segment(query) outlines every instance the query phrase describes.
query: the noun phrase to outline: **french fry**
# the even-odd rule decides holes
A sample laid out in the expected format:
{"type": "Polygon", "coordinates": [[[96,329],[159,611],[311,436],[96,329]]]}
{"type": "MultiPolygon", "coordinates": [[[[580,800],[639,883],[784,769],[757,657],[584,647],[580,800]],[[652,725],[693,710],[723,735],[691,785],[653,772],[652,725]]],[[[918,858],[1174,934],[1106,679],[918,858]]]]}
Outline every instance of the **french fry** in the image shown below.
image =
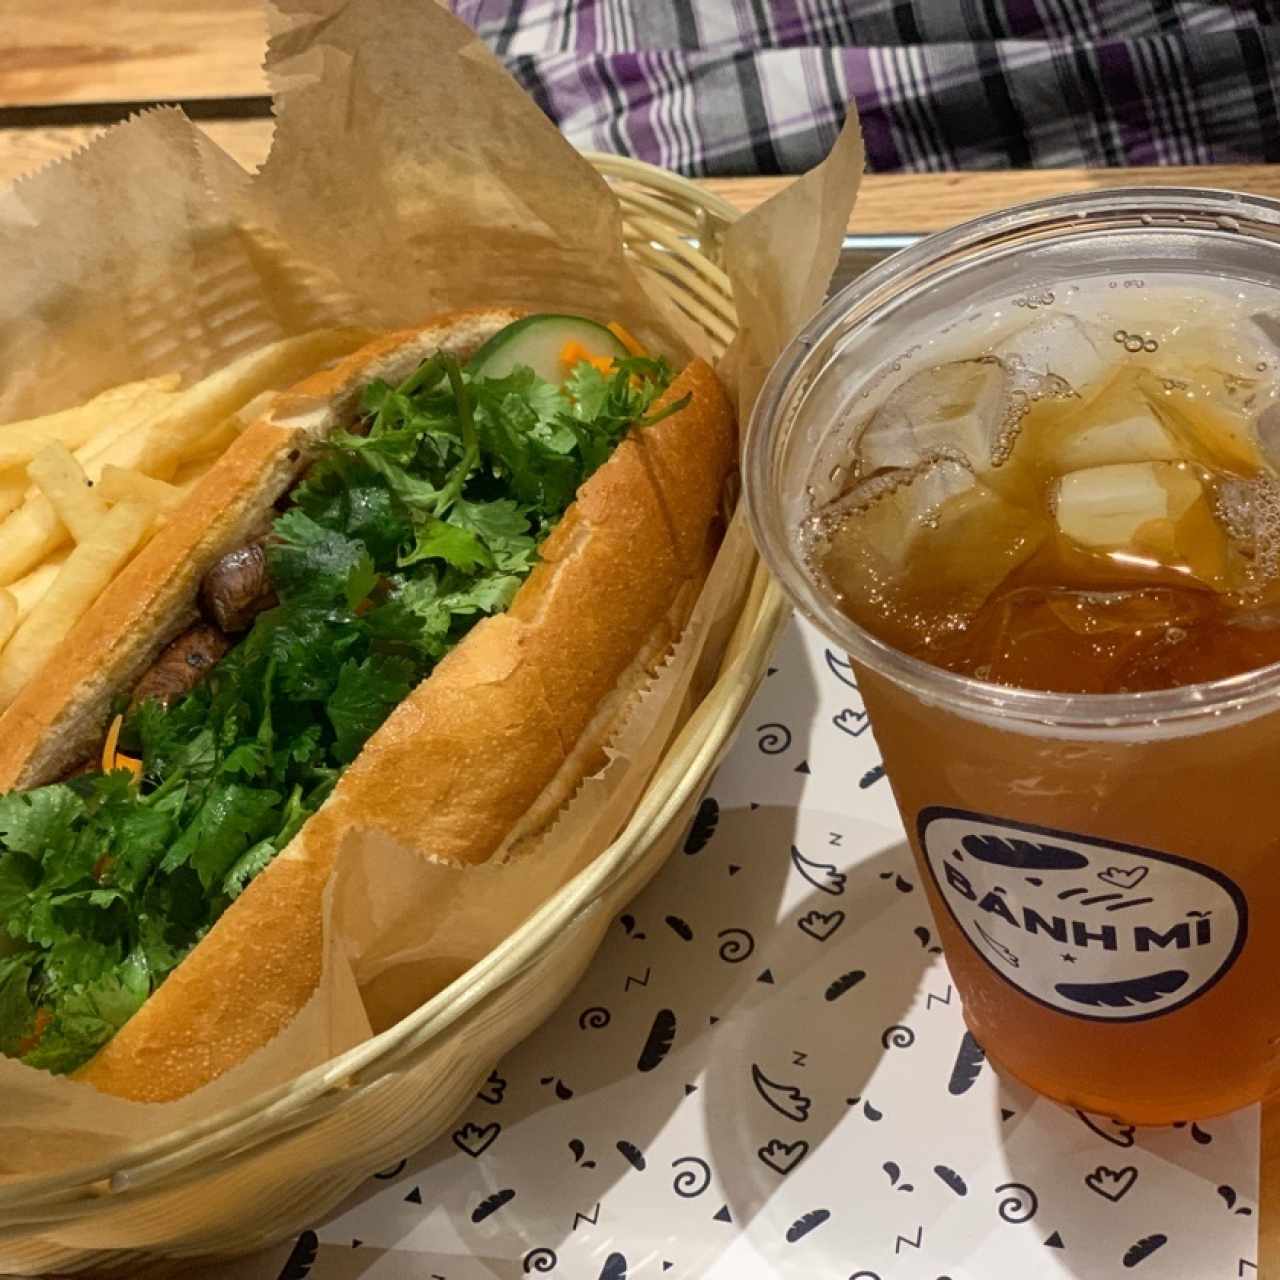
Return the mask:
{"type": "Polygon", "coordinates": [[[186,492],[182,486],[147,476],[142,473],[108,464],[103,466],[100,480],[95,487],[100,499],[112,504],[133,499],[139,499],[153,503],[159,512],[164,513],[176,508],[185,498],[186,492]]]}
{"type": "Polygon", "coordinates": [[[24,620],[45,595],[57,576],[66,558],[66,552],[59,552],[47,559],[36,569],[10,585],[7,589],[17,602],[19,623],[24,620]]]}
{"type": "Polygon", "coordinates": [[[280,341],[250,353],[178,394],[172,407],[151,426],[146,453],[131,466],[148,474],[166,478],[166,468],[171,468],[199,441],[261,394],[290,385],[325,362],[356,349],[370,337],[368,330],[348,329],[321,330],[280,341]]]}
{"type": "Polygon", "coordinates": [[[8,591],[0,589],[0,651],[4,648],[16,629],[19,622],[17,599],[8,591]]]}
{"type": "Polygon", "coordinates": [[[0,657],[0,711],[9,706],[30,680],[37,675],[61,642],[129,560],[152,527],[157,512],[152,504],[130,500],[114,506],[99,522],[92,537],[78,545],[70,552],[45,596],[18,627],[0,657]]]}
{"type": "Polygon", "coordinates": [[[183,466],[194,461],[211,460],[221,455],[244,430],[267,413],[277,398],[279,391],[273,388],[262,393],[251,400],[232,416],[224,421],[184,451],[181,459],[183,466]]]}
{"type": "MultiPolygon", "coordinates": [[[[71,535],[46,496],[23,475],[24,493],[22,501],[0,520],[0,586],[8,585],[35,568],[70,540],[71,535]]],[[[147,427],[176,400],[178,393],[154,391],[135,403],[134,407],[77,452],[76,457],[89,479],[97,483],[106,465],[132,466],[147,447],[147,427]]],[[[5,510],[0,502],[0,515],[5,510]]]]}
{"type": "Polygon", "coordinates": [[[91,485],[81,464],[64,444],[56,443],[45,447],[28,466],[28,475],[48,500],[62,523],[78,543],[87,540],[107,511],[107,504],[91,485]]]}
{"type": "Polygon", "coordinates": [[[26,465],[42,449],[52,443],[60,443],[73,450],[84,446],[121,415],[129,415],[159,395],[171,394],[180,383],[180,375],[170,374],[126,384],[104,391],[83,405],[34,419],[0,425],[0,469],[26,465]]]}
{"type": "Polygon", "coordinates": [[[25,499],[29,489],[29,482],[24,470],[15,469],[0,473],[0,519],[19,507],[25,499]]]}
{"type": "Polygon", "coordinates": [[[69,539],[69,534],[48,499],[37,491],[0,524],[0,585],[7,586],[32,569],[69,539]]]}
{"type": "MultiPolygon", "coordinates": [[[[163,406],[153,413],[129,412],[76,454],[90,480],[97,483],[105,466],[116,466],[167,481],[173,479],[186,452],[264,392],[285,387],[326,362],[354,350],[370,338],[369,331],[359,329],[331,329],[288,338],[243,356],[227,367],[180,391],[151,394],[164,396],[163,406]]],[[[71,537],[46,496],[38,491],[26,493],[23,503],[0,521],[0,586],[8,586],[66,543],[71,537]]]]}

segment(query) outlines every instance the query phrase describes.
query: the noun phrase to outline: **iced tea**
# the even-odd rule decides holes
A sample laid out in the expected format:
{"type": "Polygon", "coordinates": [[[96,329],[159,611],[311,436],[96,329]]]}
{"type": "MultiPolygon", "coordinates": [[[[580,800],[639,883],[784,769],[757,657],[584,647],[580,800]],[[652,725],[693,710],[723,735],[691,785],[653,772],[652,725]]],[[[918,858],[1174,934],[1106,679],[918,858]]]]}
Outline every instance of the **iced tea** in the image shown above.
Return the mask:
{"type": "Polygon", "coordinates": [[[1219,1113],[1280,1088],[1280,512],[1280,205],[1214,193],[1122,193],[1025,205],[927,241],[834,300],[772,373],[750,427],[746,465],[748,507],[764,553],[800,607],[849,652],[971,1027],[994,1061],[1061,1102],[1147,1124],[1219,1113]]]}

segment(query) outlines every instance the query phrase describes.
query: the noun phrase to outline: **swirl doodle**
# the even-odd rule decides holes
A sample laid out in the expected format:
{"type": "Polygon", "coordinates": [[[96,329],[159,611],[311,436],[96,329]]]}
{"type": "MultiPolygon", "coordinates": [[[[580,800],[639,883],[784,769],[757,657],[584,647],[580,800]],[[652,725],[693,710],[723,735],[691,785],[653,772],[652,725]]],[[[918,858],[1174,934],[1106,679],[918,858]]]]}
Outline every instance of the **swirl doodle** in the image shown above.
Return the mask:
{"type": "Polygon", "coordinates": [[[718,951],[720,958],[728,963],[741,963],[751,956],[755,948],[755,941],[753,936],[748,930],[740,928],[730,928],[718,932],[717,937],[723,940],[718,951]]]}
{"type": "Polygon", "coordinates": [[[673,1190],[683,1198],[696,1198],[706,1191],[711,1181],[711,1169],[706,1161],[698,1157],[689,1156],[678,1158],[671,1162],[671,1168],[681,1168],[672,1182],[673,1190]],[[679,1166],[690,1166],[685,1169],[679,1166]]]}
{"type": "Polygon", "coordinates": [[[771,722],[757,726],[756,732],[759,736],[757,742],[758,748],[762,753],[772,755],[782,754],[790,747],[792,740],[792,733],[786,725],[778,722],[771,722]]]}
{"type": "Polygon", "coordinates": [[[538,1247],[529,1251],[524,1257],[522,1263],[523,1272],[527,1275],[533,1272],[546,1273],[551,1271],[557,1266],[558,1258],[554,1250],[546,1247],[538,1247]]]}
{"type": "Polygon", "coordinates": [[[602,1029],[608,1026],[611,1020],[611,1012],[603,1006],[593,1006],[586,1009],[579,1015],[578,1024],[581,1030],[594,1029],[602,1029]]]}
{"type": "Polygon", "coordinates": [[[886,1028],[882,1034],[881,1039],[882,1046],[886,1049],[892,1048],[907,1048],[914,1044],[916,1037],[914,1032],[909,1026],[898,1024],[886,1028]]]}
{"type": "Polygon", "coordinates": [[[1024,1184],[1008,1183],[997,1186],[994,1190],[997,1195],[1006,1192],[1011,1192],[997,1206],[1000,1219],[1011,1224],[1020,1224],[1031,1220],[1038,1210],[1038,1197],[1032,1189],[1024,1184]]]}

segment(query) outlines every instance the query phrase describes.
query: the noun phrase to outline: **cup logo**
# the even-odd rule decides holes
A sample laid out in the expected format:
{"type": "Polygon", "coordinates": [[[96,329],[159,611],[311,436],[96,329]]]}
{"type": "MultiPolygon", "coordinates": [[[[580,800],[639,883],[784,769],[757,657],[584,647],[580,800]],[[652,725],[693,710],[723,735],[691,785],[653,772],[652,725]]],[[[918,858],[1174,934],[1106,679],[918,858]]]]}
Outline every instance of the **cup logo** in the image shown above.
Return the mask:
{"type": "Polygon", "coordinates": [[[1040,1003],[1076,1017],[1109,1022],[1133,1022],[1165,1014],[1200,996],[1230,968],[1243,945],[1247,930],[1247,904],[1239,888],[1220,871],[1178,856],[949,808],[929,807],[917,817],[920,844],[936,886],[952,917],[982,958],[1000,976],[1040,1003]]]}

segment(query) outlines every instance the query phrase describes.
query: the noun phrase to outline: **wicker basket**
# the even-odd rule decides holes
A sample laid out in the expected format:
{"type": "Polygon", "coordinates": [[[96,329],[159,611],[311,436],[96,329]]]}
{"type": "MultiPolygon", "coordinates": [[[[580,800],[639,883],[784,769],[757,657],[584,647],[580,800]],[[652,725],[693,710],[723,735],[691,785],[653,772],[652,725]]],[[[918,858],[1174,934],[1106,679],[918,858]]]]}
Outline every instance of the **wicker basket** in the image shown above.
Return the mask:
{"type": "MultiPolygon", "coordinates": [[[[612,845],[470,972],[395,1026],[329,1063],[238,1107],[93,1166],[52,1177],[30,1178],[0,1186],[0,1270],[26,1275],[92,1269],[134,1275],[185,1270],[180,1260],[249,1252],[296,1233],[321,1216],[373,1173],[436,1138],[468,1103],[498,1059],[542,1022],[570,991],[593,957],[614,914],[645,884],[674,849],[759,680],[786,612],[780,593],[757,563],[742,613],[726,649],[715,685],[683,725],[624,830],[612,845]]],[[[646,164],[609,156],[591,156],[622,202],[627,249],[664,294],[704,331],[718,354],[733,336],[736,320],[728,278],[719,265],[724,230],[736,215],[732,207],[689,182],[646,164]]]]}

